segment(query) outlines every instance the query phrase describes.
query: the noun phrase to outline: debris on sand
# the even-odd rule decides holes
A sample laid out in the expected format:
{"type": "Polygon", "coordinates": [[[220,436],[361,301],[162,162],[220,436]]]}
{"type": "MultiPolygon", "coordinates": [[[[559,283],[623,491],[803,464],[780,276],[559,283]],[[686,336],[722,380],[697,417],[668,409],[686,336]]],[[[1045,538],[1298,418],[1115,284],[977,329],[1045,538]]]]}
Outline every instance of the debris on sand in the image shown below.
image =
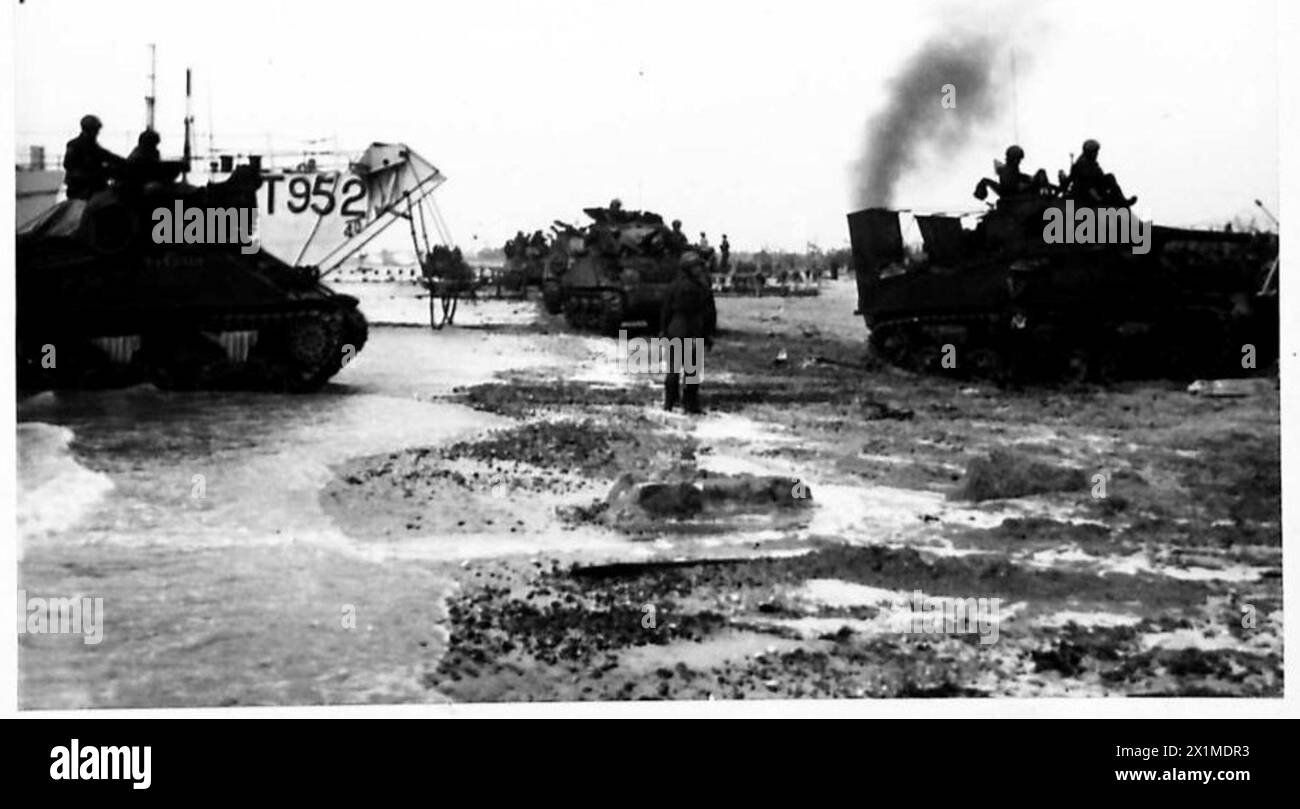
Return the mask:
{"type": "Polygon", "coordinates": [[[701,489],[689,482],[635,482],[631,474],[624,474],[615,485],[607,497],[608,506],[604,513],[610,523],[622,522],[633,516],[660,519],[687,519],[702,513],[704,505],[701,489]]]}
{"type": "Polygon", "coordinates": [[[590,511],[608,524],[626,528],[634,526],[646,527],[647,523],[743,513],[773,513],[779,510],[799,508],[811,504],[811,489],[794,478],[748,474],[720,475],[701,472],[692,479],[669,481],[638,481],[629,473],[622,475],[608,495],[605,508],[590,511]]]}
{"type": "Polygon", "coordinates": [[[985,500],[1013,498],[1053,492],[1082,490],[1087,488],[1087,478],[1084,470],[1045,463],[1002,449],[995,449],[985,458],[976,458],[968,465],[964,479],[958,489],[950,495],[952,499],[980,502],[985,500]]]}
{"type": "Polygon", "coordinates": [[[1245,379],[1217,379],[1211,380],[1199,379],[1190,384],[1187,389],[1189,394],[1215,398],[1242,398],[1260,394],[1275,388],[1274,382],[1268,379],[1252,378],[1245,379]]]}
{"type": "Polygon", "coordinates": [[[734,475],[708,475],[698,481],[706,508],[717,510],[744,510],[782,508],[792,508],[809,504],[812,498],[811,488],[793,478],[782,476],[738,474],[734,475]]]}
{"type": "Polygon", "coordinates": [[[867,421],[880,420],[896,420],[903,421],[912,419],[915,413],[911,409],[896,407],[888,403],[869,399],[860,401],[862,415],[867,421]]]}

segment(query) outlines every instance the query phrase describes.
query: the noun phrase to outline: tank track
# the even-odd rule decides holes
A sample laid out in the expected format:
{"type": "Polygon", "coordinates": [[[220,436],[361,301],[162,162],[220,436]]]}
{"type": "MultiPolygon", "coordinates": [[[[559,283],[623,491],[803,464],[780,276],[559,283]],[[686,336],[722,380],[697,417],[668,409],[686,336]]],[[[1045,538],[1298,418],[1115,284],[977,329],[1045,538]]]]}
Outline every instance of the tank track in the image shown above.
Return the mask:
{"type": "Polygon", "coordinates": [[[552,282],[544,282],[541,284],[542,292],[542,301],[544,309],[548,314],[555,315],[560,314],[564,309],[564,299],[563,292],[559,284],[552,282]]]}
{"type": "Polygon", "coordinates": [[[953,375],[960,378],[1002,381],[1008,380],[1012,371],[1006,366],[1004,353],[994,348],[1002,342],[996,326],[997,315],[991,312],[956,315],[915,316],[879,321],[870,328],[869,345],[874,355],[888,364],[916,373],[953,375]],[[952,368],[944,366],[946,355],[955,360],[952,368]],[[944,348],[950,344],[956,350],[949,356],[944,348]]]}
{"type": "Polygon", "coordinates": [[[1218,370],[1232,373],[1232,360],[1240,355],[1231,327],[1218,313],[1208,310],[1181,313],[1184,319],[1175,323],[1070,321],[1044,314],[1031,318],[1016,312],[985,312],[913,316],[879,321],[870,328],[869,345],[873,354],[885,363],[914,372],[1005,384],[1032,383],[1104,383],[1123,378],[1181,376],[1218,370]]]}
{"type": "Polygon", "coordinates": [[[623,293],[617,290],[604,289],[569,293],[564,302],[564,308],[566,319],[571,327],[579,330],[596,332],[608,336],[617,336],[625,318],[626,308],[623,293]]]}
{"type": "Polygon", "coordinates": [[[359,309],[332,304],[269,312],[241,312],[199,316],[187,322],[153,325],[142,334],[115,341],[127,347],[116,357],[102,346],[106,341],[95,335],[50,335],[43,339],[19,340],[19,386],[30,389],[119,387],[149,381],[166,390],[233,389],[303,392],[319,389],[364,347],[369,330],[359,309]],[[45,361],[47,347],[54,347],[53,362],[45,361]]]}

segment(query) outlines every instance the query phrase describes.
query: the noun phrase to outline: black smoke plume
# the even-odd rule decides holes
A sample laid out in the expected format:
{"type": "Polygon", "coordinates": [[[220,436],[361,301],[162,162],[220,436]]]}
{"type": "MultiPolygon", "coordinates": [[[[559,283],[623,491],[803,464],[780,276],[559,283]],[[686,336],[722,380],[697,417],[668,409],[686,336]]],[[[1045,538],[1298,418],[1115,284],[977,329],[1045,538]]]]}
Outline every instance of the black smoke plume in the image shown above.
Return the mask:
{"type": "MultiPolygon", "coordinates": [[[[863,156],[855,166],[854,193],[857,207],[886,207],[891,205],[896,184],[925,155],[933,151],[951,156],[981,124],[989,123],[999,110],[1010,107],[1010,98],[1002,104],[994,79],[1001,49],[989,35],[956,31],[932,38],[914,54],[888,85],[889,97],[884,107],[872,117],[867,128],[863,156]],[[951,84],[955,89],[955,108],[944,108],[942,87],[951,84]]],[[[1004,88],[1009,95],[1011,89],[1009,83],[1004,88]]]]}

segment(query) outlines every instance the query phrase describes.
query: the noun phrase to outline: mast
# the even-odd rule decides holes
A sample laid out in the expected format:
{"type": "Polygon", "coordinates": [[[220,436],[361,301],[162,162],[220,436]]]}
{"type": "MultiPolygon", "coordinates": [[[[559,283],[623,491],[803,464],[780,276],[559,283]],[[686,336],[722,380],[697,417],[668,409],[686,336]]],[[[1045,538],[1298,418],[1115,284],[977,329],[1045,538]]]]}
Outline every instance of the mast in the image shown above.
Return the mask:
{"type": "Polygon", "coordinates": [[[1018,112],[1018,78],[1017,73],[1015,48],[1012,47],[1010,53],[1010,63],[1012,78],[1013,122],[1013,142],[1020,143],[1018,112]]]}
{"type": "Polygon", "coordinates": [[[151,43],[149,46],[151,54],[150,61],[150,70],[149,79],[150,85],[149,94],[145,97],[146,105],[146,130],[153,130],[155,126],[156,90],[156,44],[151,43]]]}
{"type": "Polygon", "coordinates": [[[212,108],[212,94],[210,86],[207,93],[208,135],[208,160],[213,160],[216,153],[214,139],[214,118],[212,108]]]}
{"type": "Polygon", "coordinates": [[[194,119],[192,111],[192,69],[186,68],[186,112],[184,120],[183,168],[182,180],[187,181],[192,159],[192,130],[194,119]]]}

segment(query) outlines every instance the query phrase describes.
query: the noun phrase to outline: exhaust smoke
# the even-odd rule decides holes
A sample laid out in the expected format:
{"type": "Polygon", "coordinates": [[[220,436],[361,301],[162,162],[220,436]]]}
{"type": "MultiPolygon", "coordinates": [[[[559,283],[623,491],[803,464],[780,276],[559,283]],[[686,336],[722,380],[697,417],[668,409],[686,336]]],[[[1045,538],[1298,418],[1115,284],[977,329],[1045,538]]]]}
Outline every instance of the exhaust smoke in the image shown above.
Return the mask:
{"type": "Polygon", "coordinates": [[[927,41],[888,84],[889,99],[868,123],[862,157],[855,166],[853,190],[856,207],[889,207],[898,181],[911,169],[922,154],[935,146],[952,153],[982,124],[992,121],[1000,107],[994,79],[1003,49],[989,34],[950,30],[927,41]],[[951,85],[949,106],[944,105],[944,86],[951,85]]]}

